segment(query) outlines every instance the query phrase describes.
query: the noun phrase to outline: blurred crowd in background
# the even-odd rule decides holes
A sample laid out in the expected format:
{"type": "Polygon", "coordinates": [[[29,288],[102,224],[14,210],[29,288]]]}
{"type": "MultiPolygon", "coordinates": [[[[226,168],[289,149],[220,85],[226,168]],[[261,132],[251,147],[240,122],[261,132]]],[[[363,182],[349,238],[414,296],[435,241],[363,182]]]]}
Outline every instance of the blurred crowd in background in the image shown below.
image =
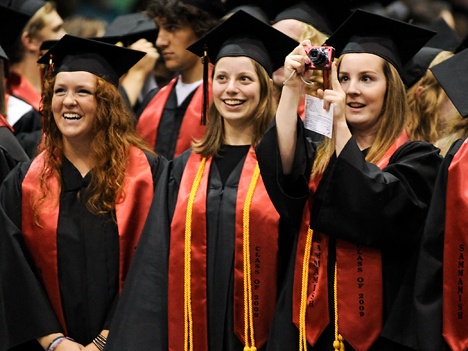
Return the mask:
{"type": "MultiPolygon", "coordinates": [[[[429,23],[442,12],[447,12],[445,18],[448,23],[453,25],[458,34],[463,38],[468,35],[468,0],[406,0],[396,1],[384,0],[378,1],[360,0],[347,0],[351,5],[351,7],[366,7],[375,12],[388,15],[394,18],[406,21],[411,20],[422,24],[429,23]]],[[[73,16],[83,16],[100,19],[107,23],[111,22],[115,17],[124,14],[140,11],[145,9],[148,0],[57,0],[58,11],[63,18],[67,18],[73,16]]],[[[265,0],[220,0],[228,9],[243,5],[255,5],[261,7],[272,20],[277,13],[289,5],[289,1],[265,0]]]]}

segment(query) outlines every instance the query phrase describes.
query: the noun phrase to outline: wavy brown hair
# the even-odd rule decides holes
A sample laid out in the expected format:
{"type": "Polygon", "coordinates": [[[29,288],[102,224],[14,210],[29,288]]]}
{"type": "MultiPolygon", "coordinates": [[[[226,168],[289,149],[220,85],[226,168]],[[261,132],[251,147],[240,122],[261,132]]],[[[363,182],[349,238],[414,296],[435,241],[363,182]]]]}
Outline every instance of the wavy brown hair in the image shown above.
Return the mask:
{"type": "MultiPolygon", "coordinates": [[[[266,70],[255,60],[251,59],[253,63],[260,82],[260,100],[257,111],[252,118],[253,132],[251,140],[251,144],[256,145],[260,140],[273,119],[276,111],[276,101],[272,98],[273,90],[273,84],[266,70]]],[[[199,140],[192,143],[193,151],[205,157],[217,156],[221,146],[225,141],[224,120],[213,102],[209,109],[206,130],[204,136],[199,140]]],[[[215,70],[213,68],[213,75],[215,70]]]]}
{"type": "MultiPolygon", "coordinates": [[[[96,118],[94,122],[94,131],[95,135],[91,145],[91,158],[94,164],[91,174],[91,181],[88,188],[90,195],[85,206],[91,213],[98,214],[114,213],[115,204],[122,201],[125,195],[123,189],[130,147],[134,146],[151,153],[153,152],[142,139],[138,137],[135,131],[135,118],[115,86],[101,78],[97,77],[95,97],[97,104],[96,118]]],[[[49,191],[47,181],[49,177],[56,177],[61,185],[60,169],[64,155],[62,135],[55,122],[51,108],[55,81],[55,77],[46,81],[42,97],[41,113],[43,117],[43,126],[44,138],[39,151],[45,151],[45,163],[40,175],[40,188],[43,195],[35,205],[35,213],[46,199],[49,191]]]]}
{"type": "MultiPolygon", "coordinates": [[[[383,106],[379,118],[379,127],[373,142],[366,157],[366,161],[372,163],[376,163],[382,158],[385,153],[401,134],[404,128],[406,120],[407,103],[405,86],[396,68],[385,60],[382,59],[383,65],[383,69],[386,80],[386,91],[383,106]]],[[[335,151],[335,139],[324,138],[325,140],[317,149],[317,155],[314,163],[312,177],[322,174],[328,164],[330,158],[335,151]]],[[[342,59],[345,55],[342,55],[337,62],[339,70],[342,59]]]]}
{"type": "MultiPolygon", "coordinates": [[[[434,143],[444,135],[447,125],[445,121],[448,120],[442,116],[438,110],[446,95],[431,71],[428,69],[423,77],[409,89],[407,94],[409,111],[408,116],[407,130],[411,140],[419,140],[434,143]]],[[[430,64],[430,68],[454,55],[448,51],[441,51],[430,64]]]]}
{"type": "Polygon", "coordinates": [[[212,1],[210,3],[206,2],[207,6],[211,6],[214,13],[220,12],[219,13],[218,17],[210,13],[181,0],[152,0],[147,4],[146,13],[152,18],[163,18],[169,24],[184,24],[190,26],[199,38],[205,34],[219,23],[219,19],[224,13],[220,2],[212,1]]]}

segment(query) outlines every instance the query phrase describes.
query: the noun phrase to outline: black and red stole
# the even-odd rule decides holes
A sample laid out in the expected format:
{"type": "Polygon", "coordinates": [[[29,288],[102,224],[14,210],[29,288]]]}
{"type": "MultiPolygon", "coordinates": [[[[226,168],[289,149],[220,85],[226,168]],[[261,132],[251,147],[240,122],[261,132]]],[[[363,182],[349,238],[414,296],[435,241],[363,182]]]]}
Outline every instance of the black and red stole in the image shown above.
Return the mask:
{"type": "MultiPolygon", "coordinates": [[[[190,318],[194,321],[190,328],[191,350],[200,351],[208,350],[207,269],[206,263],[207,259],[206,204],[212,158],[204,159],[199,154],[191,153],[182,176],[175,212],[171,225],[171,237],[169,267],[168,310],[169,350],[183,350],[186,341],[187,308],[184,304],[189,303],[190,318]],[[185,267],[184,258],[186,245],[190,245],[190,267],[185,267]],[[187,225],[191,230],[191,237],[188,241],[185,234],[187,225]],[[189,288],[191,292],[191,298],[188,302],[184,293],[189,288]],[[195,195],[192,185],[199,182],[195,195]],[[184,277],[189,269],[189,277],[184,277]],[[192,200],[193,206],[187,207],[192,200]],[[187,216],[189,207],[192,211],[187,216]],[[189,287],[183,285],[188,281],[189,287]]],[[[260,176],[251,199],[249,226],[250,234],[251,279],[252,283],[254,316],[253,321],[257,349],[265,344],[272,319],[276,298],[277,263],[279,216],[269,198],[260,176]]],[[[239,182],[236,203],[235,245],[234,262],[234,332],[245,345],[244,334],[244,288],[243,236],[244,232],[243,213],[246,196],[257,162],[255,153],[251,147],[245,161],[239,182]]]]}
{"type": "MultiPolygon", "coordinates": [[[[203,83],[197,89],[188,106],[181,124],[175,151],[174,158],[186,150],[191,147],[191,143],[193,139],[198,139],[202,137],[205,130],[205,126],[201,124],[201,120],[203,108],[203,83]]],[[[157,142],[157,132],[167,100],[171,92],[175,87],[177,78],[174,78],[156,94],[146,107],[139,118],[137,125],[137,131],[154,149],[157,142]]]]}
{"type": "MultiPolygon", "coordinates": [[[[336,293],[338,319],[338,330],[345,340],[356,350],[368,350],[379,336],[382,329],[382,314],[383,308],[381,255],[379,250],[361,246],[342,240],[336,240],[336,293]]],[[[309,227],[310,219],[311,197],[309,197],[309,203],[305,206],[296,255],[293,292],[293,322],[301,330],[301,318],[305,318],[305,335],[309,344],[314,345],[334,316],[329,316],[329,302],[328,279],[328,258],[329,238],[325,233],[313,232],[312,242],[307,246],[308,234],[312,232],[309,227]],[[304,293],[303,284],[306,284],[306,304],[301,317],[301,300],[304,293]],[[309,266],[304,268],[304,262],[309,262],[309,266]],[[310,247],[310,251],[305,252],[306,247],[310,247]]],[[[390,158],[399,147],[410,139],[404,131],[387,151],[377,164],[381,169],[387,166],[390,158]]],[[[314,193],[321,179],[321,176],[310,180],[310,194],[314,193]]]]}
{"type": "MultiPolygon", "coordinates": [[[[45,156],[42,152],[33,161],[22,183],[22,230],[26,245],[40,273],[46,289],[47,294],[63,330],[67,330],[61,302],[58,274],[57,245],[57,229],[60,207],[59,180],[51,176],[48,183],[50,190],[50,195],[41,207],[38,215],[39,223],[35,223],[32,205],[41,195],[38,191],[39,177],[45,161],[45,156]]],[[[127,273],[153,198],[154,188],[152,172],[146,156],[139,148],[131,147],[129,155],[129,162],[126,172],[124,187],[125,196],[123,201],[116,203],[116,217],[118,226],[120,254],[119,281],[121,290],[127,273]]]]}
{"type": "Polygon", "coordinates": [[[468,246],[468,237],[467,233],[468,227],[468,189],[467,185],[468,163],[468,139],[466,139],[455,155],[448,169],[448,173],[446,193],[446,203],[443,263],[443,303],[442,307],[443,323],[443,335],[451,350],[460,351],[468,350],[468,293],[464,286],[465,280],[464,276],[465,250],[468,246]]]}

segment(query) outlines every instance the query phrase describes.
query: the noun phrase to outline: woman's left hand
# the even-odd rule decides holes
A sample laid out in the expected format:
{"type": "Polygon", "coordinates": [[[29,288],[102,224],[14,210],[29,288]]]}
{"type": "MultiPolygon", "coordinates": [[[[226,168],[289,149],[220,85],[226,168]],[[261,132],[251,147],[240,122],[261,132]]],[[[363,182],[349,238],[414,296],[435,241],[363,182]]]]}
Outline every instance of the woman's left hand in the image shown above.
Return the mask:
{"type": "Polygon", "coordinates": [[[324,103],[324,109],[329,110],[331,104],[333,107],[333,122],[336,145],[336,154],[338,155],[351,137],[352,136],[346,121],[346,93],[344,92],[338,79],[337,66],[335,62],[333,62],[330,74],[330,79],[331,89],[327,89],[324,91],[320,89],[317,92],[317,96],[323,99],[324,103]]]}

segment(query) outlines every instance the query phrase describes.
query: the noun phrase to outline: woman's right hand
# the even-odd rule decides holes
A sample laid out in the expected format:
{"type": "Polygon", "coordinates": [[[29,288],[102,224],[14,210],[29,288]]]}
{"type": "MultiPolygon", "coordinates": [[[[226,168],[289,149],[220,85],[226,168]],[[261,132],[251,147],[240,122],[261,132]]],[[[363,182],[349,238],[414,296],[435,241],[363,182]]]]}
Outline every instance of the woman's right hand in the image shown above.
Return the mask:
{"type": "Polygon", "coordinates": [[[310,60],[306,53],[304,47],[311,46],[311,42],[308,40],[304,40],[285,58],[284,69],[285,82],[283,83],[285,87],[292,88],[298,88],[303,89],[304,85],[305,85],[304,81],[308,81],[311,76],[312,76],[313,72],[306,69],[306,64],[310,64],[310,60]]]}

